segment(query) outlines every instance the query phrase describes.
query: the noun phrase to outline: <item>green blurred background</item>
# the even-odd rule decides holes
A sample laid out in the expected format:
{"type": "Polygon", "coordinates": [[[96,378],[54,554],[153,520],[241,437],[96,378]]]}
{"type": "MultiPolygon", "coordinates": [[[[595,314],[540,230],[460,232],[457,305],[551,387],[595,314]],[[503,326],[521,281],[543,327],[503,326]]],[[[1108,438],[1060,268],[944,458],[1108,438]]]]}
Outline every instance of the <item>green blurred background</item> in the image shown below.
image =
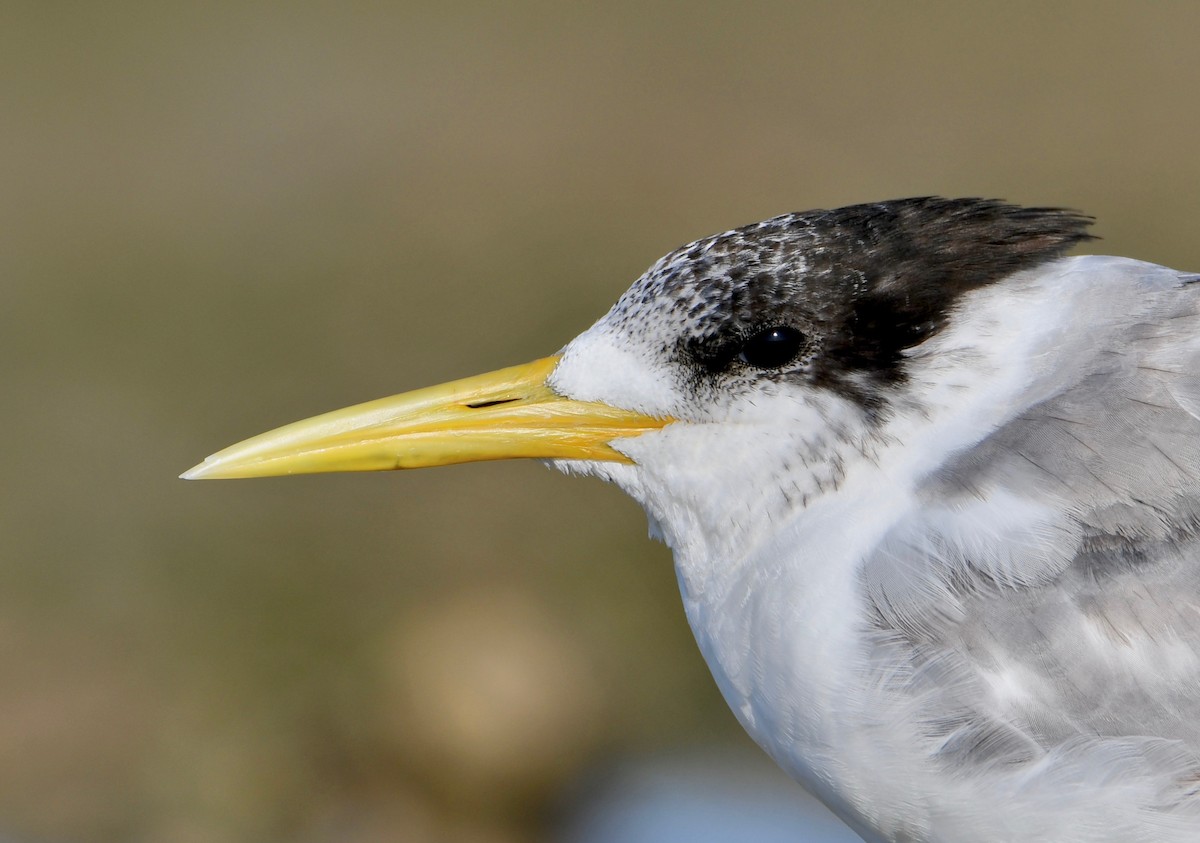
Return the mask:
{"type": "Polygon", "coordinates": [[[1200,3],[369,3],[13,2],[0,15],[0,384],[6,409],[0,448],[0,828],[22,839],[89,841],[539,841],[591,775],[615,759],[747,743],[716,694],[685,627],[667,550],[646,540],[642,513],[614,490],[517,462],[418,473],[186,484],[176,474],[232,441],[326,409],[545,355],[587,327],[654,258],[687,240],[786,211],[918,194],[979,195],[1078,207],[1099,217],[1100,250],[1200,270],[1200,3]]]}

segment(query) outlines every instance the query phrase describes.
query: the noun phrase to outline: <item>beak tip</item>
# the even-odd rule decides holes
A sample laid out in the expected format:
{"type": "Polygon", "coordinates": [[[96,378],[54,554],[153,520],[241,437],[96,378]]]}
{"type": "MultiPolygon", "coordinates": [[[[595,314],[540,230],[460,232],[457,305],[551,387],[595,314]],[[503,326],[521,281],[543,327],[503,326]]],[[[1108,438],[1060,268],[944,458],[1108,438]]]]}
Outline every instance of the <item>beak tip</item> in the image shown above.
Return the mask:
{"type": "Polygon", "coordinates": [[[205,461],[187,470],[179,476],[180,479],[187,480],[206,479],[209,475],[209,473],[213,467],[209,460],[205,461]]]}

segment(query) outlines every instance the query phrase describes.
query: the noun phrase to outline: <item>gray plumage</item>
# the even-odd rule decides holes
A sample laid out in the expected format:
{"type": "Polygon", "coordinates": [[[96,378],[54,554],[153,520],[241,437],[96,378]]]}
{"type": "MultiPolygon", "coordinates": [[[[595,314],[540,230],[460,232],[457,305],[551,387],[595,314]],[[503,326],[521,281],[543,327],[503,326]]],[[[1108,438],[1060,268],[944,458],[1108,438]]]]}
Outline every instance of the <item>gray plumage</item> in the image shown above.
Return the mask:
{"type": "Polygon", "coordinates": [[[910,695],[924,713],[930,739],[946,767],[977,770],[995,764],[1032,764],[1050,752],[1105,758],[1107,775],[1139,775],[1151,764],[1161,785],[1158,809],[1200,814],[1200,596],[1200,316],[1200,277],[1144,268],[1145,282],[1129,290],[1100,290],[1099,320],[1051,395],[1018,413],[976,446],[950,457],[922,486],[931,513],[925,523],[908,523],[885,538],[864,567],[881,661],[908,663],[912,668],[890,680],[893,692],[910,695]],[[989,547],[970,548],[938,534],[938,513],[997,493],[1043,503],[1063,517],[989,547]],[[1040,677],[1033,693],[997,711],[987,709],[979,673],[999,669],[1040,677]],[[1085,623],[1097,634],[1090,641],[1079,634],[1085,623]]]}

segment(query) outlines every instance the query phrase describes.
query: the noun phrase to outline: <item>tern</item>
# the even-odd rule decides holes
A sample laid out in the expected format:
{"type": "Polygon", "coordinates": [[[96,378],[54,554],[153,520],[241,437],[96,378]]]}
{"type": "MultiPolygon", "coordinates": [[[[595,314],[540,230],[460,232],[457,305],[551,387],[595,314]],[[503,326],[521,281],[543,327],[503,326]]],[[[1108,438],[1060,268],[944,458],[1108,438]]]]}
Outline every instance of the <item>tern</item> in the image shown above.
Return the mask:
{"type": "Polygon", "coordinates": [[[1200,276],[1121,257],[1066,255],[1089,237],[1090,217],[1060,208],[1023,208],[995,200],[924,197],[783,215],[688,244],[655,262],[598,322],[549,358],[303,420],[222,450],[183,476],[217,478],[406,468],[525,456],[614,483],[645,507],[653,534],[671,546],[688,621],[720,690],[740,723],[775,760],[869,842],[1050,841],[1069,843],[1200,841],[1200,276]]]}

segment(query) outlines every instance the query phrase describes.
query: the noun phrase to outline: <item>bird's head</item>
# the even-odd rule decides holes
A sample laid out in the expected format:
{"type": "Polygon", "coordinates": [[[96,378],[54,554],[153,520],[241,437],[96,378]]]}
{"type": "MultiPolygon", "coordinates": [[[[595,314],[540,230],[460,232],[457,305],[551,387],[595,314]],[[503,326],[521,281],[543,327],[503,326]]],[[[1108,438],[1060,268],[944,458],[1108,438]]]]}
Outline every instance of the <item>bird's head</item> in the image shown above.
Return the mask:
{"type": "Polygon", "coordinates": [[[910,392],[912,351],[943,331],[964,294],[1059,256],[1086,236],[1089,219],[1060,209],[1025,209],[990,200],[921,198],[786,215],[691,243],[663,257],[638,279],[603,318],[553,356],[535,362],[340,410],[270,431],[217,453],[184,475],[190,478],[229,478],[336,471],[384,470],[517,457],[547,458],[563,469],[612,479],[641,502],[672,544],[681,535],[730,534],[728,522],[747,525],[779,517],[837,486],[857,453],[870,459],[877,432],[910,392]]]}

